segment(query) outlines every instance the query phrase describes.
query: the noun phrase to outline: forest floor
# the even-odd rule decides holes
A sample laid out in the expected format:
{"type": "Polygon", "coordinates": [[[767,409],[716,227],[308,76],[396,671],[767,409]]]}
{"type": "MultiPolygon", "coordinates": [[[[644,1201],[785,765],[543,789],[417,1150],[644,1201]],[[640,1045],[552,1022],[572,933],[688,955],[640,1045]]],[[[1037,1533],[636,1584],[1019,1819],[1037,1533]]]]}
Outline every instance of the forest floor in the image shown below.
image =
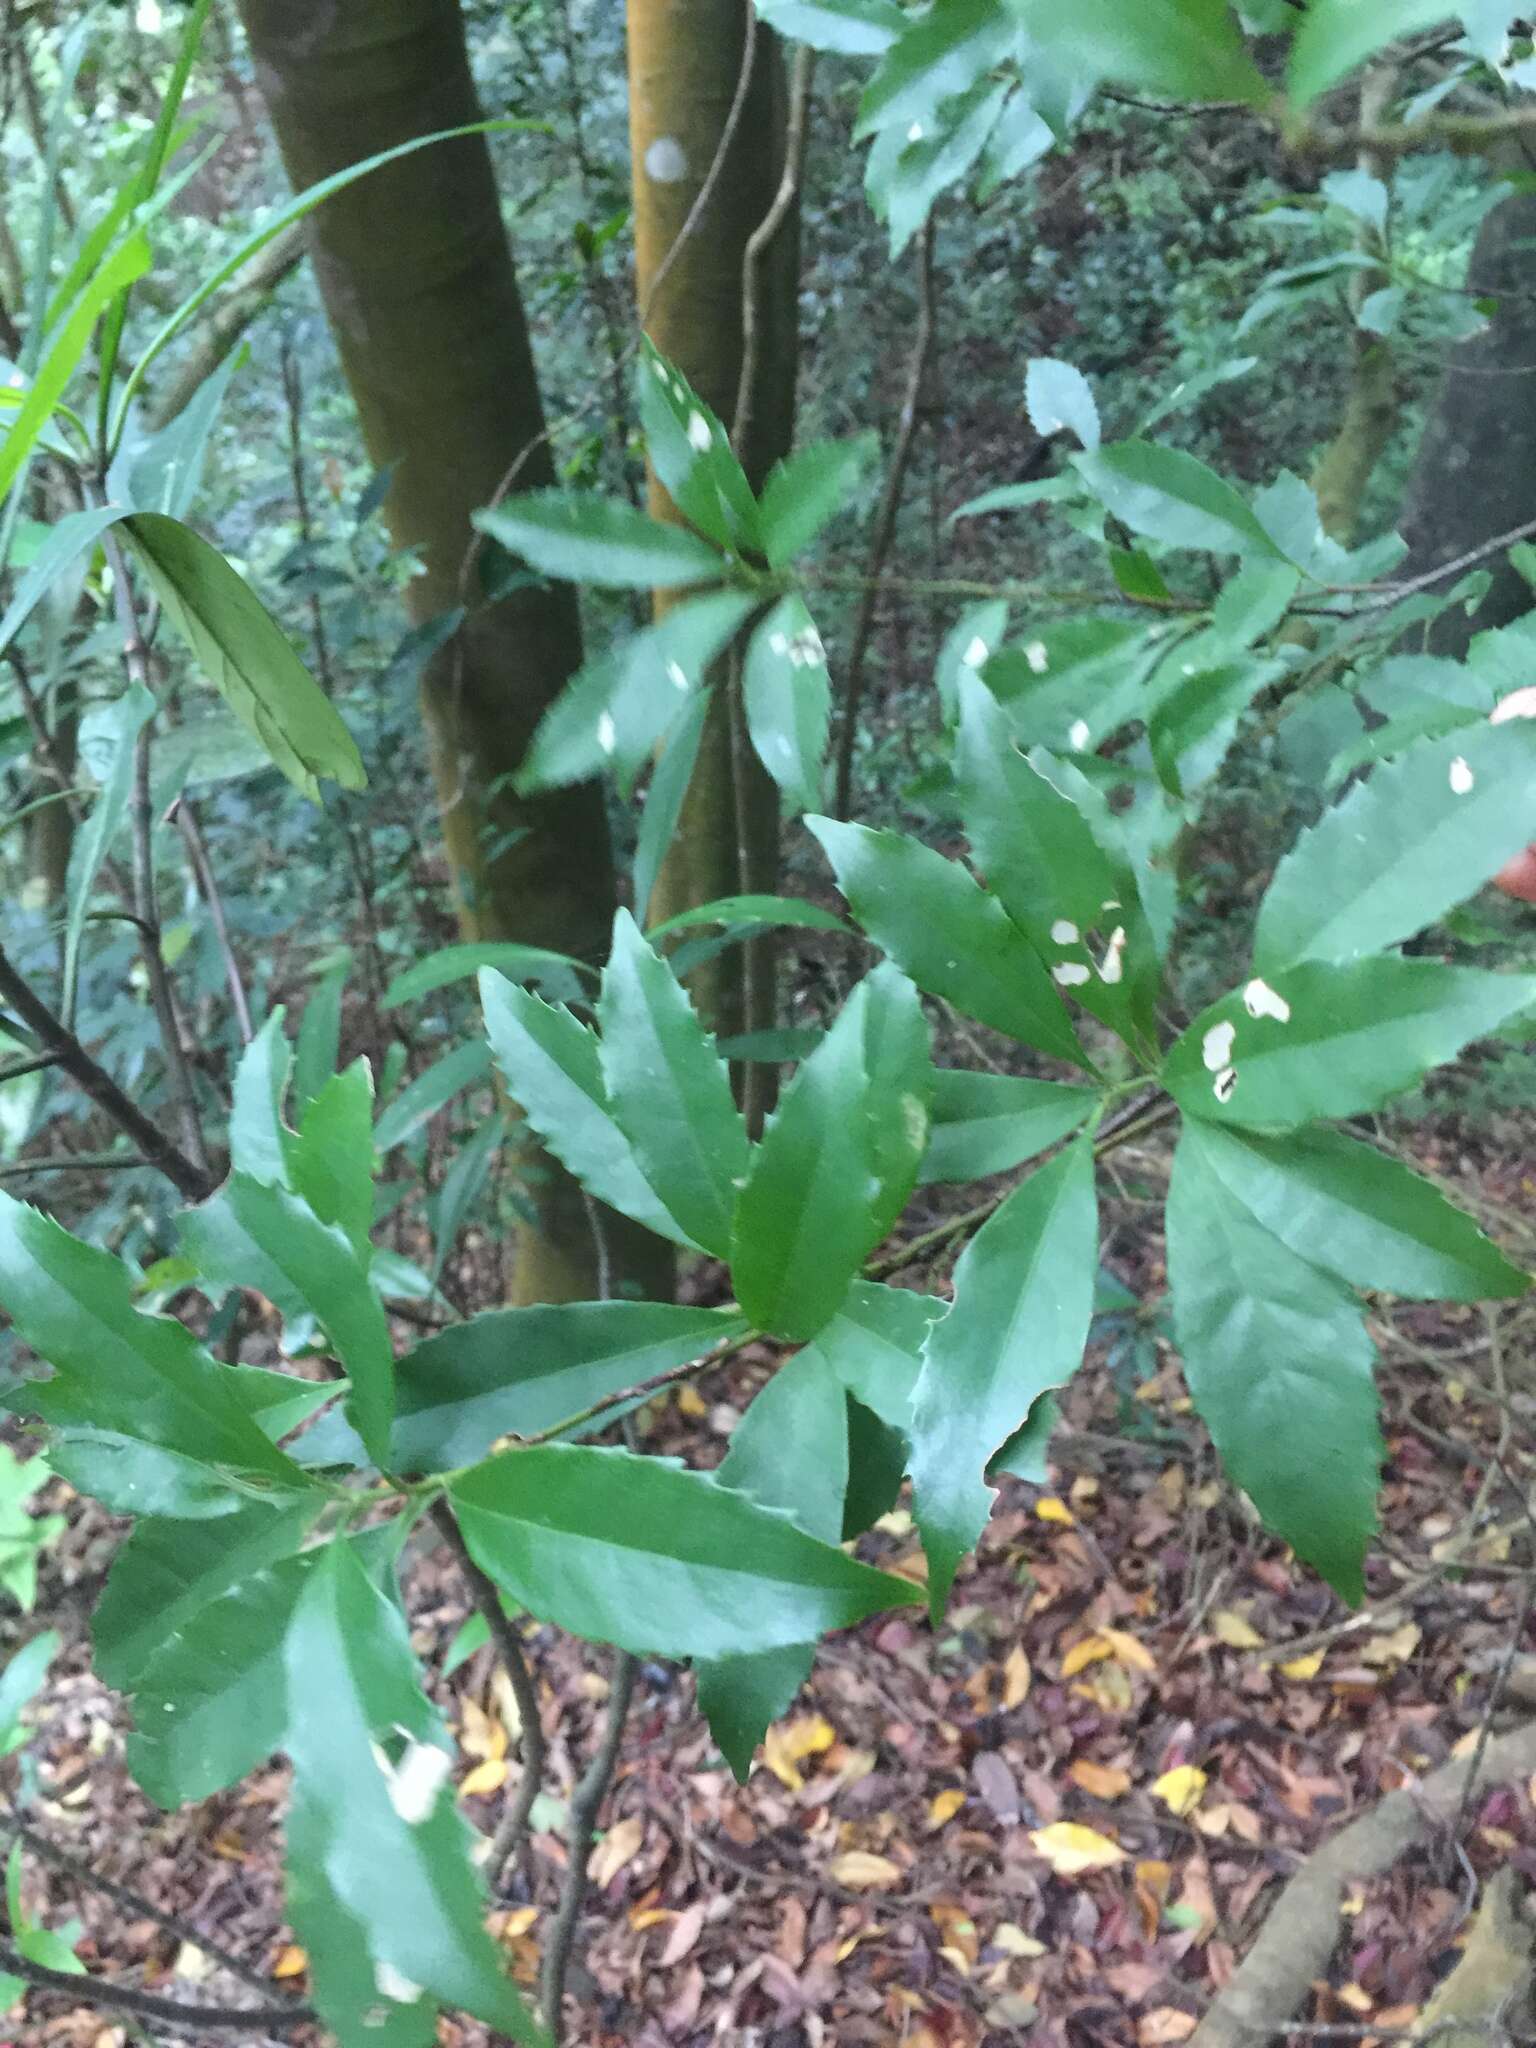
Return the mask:
{"type": "MultiPolygon", "coordinates": [[[[1049,1491],[1011,1482],[939,1629],[916,1617],[885,1618],[827,1644],[801,1700],[738,1787],[715,1755],[685,1672],[644,1666],[594,1864],[571,2039],[612,2048],[819,2048],[822,2043],[965,2048],[1027,2036],[1034,2048],[1153,2048],[1187,2040],[1291,1873],[1347,1819],[1456,1754],[1536,1698],[1528,1597],[1536,1556],[1530,1416],[1536,1404],[1536,1311],[1397,1307],[1377,1317],[1389,1462],[1368,1606],[1353,1616],[1261,1530],[1225,1483],[1166,1351],[1139,1385],[1112,1370],[1101,1343],[1066,1400],[1049,1491]]],[[[152,1913],[168,1911],[291,1990],[303,1990],[304,1957],[283,1925],[279,1860],[286,1773],[276,1762],[229,1794],[167,1817],[145,1802],[123,1770],[124,1705],[86,1672],[85,1626],[122,1526],[79,1507],[52,1560],[39,1611],[67,1632],[15,1797],[31,1828],[146,1902],[136,1911],[31,1852],[25,1880],[32,1911],[54,1926],[78,1914],[88,1969],[196,2002],[236,1992],[208,1948],[170,1932],[152,1913]]],[[[1410,2022],[1458,1956],[1482,1879],[1507,1862],[1536,1880],[1536,1781],[1482,1787],[1458,1825],[1347,1897],[1333,1966],[1314,1989],[1310,2024],[1386,2042],[1410,2022]]],[[[566,1850],[558,1826],[607,1696],[606,1655],[528,1623],[551,1754],[537,1837],[538,1896],[505,1904],[493,1922],[519,1975],[531,1981],[566,1850]]],[[[488,1830],[516,1775],[504,1701],[485,1649],[439,1678],[467,1605],[447,1553],[406,1553],[415,1636],[462,1749],[463,1810],[488,1830]]],[[[1536,1182],[1504,1144],[1496,1160],[1420,1128],[1415,1155],[1518,1252],[1536,1235],[1536,1182]]],[[[750,1354],[646,1415],[646,1445],[709,1463],[765,1370],[750,1354]]],[[[1160,1248],[1137,1224],[1164,1166],[1149,1152],[1125,1158],[1107,1262],[1137,1296],[1157,1294],[1160,1248]]],[[[27,2017],[0,2023],[0,2048],[121,2048],[136,2036],[89,2007],[34,1993],[27,2017]]],[[[899,1507],[866,1539],[865,1554],[918,1581],[924,1564],[910,1516],[899,1507]]],[[[445,2020],[444,2048],[480,2048],[481,2030],[445,2020]]]]}

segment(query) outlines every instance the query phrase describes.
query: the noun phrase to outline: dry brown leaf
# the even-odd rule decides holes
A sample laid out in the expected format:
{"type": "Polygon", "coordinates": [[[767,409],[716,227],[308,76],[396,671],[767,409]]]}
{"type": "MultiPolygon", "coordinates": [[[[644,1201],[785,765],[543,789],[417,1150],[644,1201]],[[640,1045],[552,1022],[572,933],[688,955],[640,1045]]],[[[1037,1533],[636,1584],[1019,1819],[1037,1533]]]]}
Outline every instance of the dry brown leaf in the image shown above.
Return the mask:
{"type": "Polygon", "coordinates": [[[1361,1648],[1359,1654],[1362,1662],[1373,1667],[1380,1667],[1404,1662],[1416,1652],[1423,1634],[1416,1622],[1405,1621],[1396,1631],[1371,1638],[1361,1648]]]}
{"type": "Polygon", "coordinates": [[[705,1904],[699,1900],[678,1914],[658,1960],[658,1966],[664,1968],[671,1967],[684,1959],[696,1945],[704,1924],[705,1904]]]}
{"type": "Polygon", "coordinates": [[[1107,1868],[1125,1860],[1125,1852],[1107,1837],[1079,1823],[1061,1822],[1031,1832],[1029,1838],[1037,1853],[1046,1860],[1056,1875],[1070,1878],[1095,1870],[1107,1868]]]}
{"type": "Polygon", "coordinates": [[[509,1909],[504,1918],[500,1930],[501,1938],[509,1940],[518,1938],[528,1933],[538,1920],[540,1908],[533,1905],[523,1905],[509,1909]]]}
{"type": "Polygon", "coordinates": [[[1003,1704],[1006,1709],[1014,1709],[1025,1703],[1030,1692],[1032,1677],[1030,1662],[1022,1647],[1016,1645],[1005,1660],[1003,1668],[1004,1678],[1003,1704]]]}
{"type": "Polygon", "coordinates": [[[478,1761],[496,1760],[506,1756],[509,1744],[507,1730],[498,1716],[490,1715],[475,1699],[469,1698],[463,1702],[460,1732],[460,1745],[466,1755],[478,1761]]]}
{"type": "Polygon", "coordinates": [[[640,1816],[630,1816],[618,1822],[603,1836],[593,1853],[589,1869],[591,1884],[598,1890],[604,1889],[623,1871],[639,1852],[644,1840],[644,1824],[640,1816]]]}
{"type": "Polygon", "coordinates": [[[849,1889],[856,1890],[889,1888],[899,1883],[903,1875],[901,1868],[889,1858],[872,1852],[853,1850],[834,1858],[829,1867],[829,1875],[838,1883],[849,1889]]]}
{"type": "Polygon", "coordinates": [[[1122,1797],[1130,1788],[1132,1781],[1130,1773],[1122,1768],[1107,1766],[1088,1759],[1077,1759],[1069,1766],[1068,1777],[1081,1789],[1093,1796],[1105,1800],[1112,1800],[1122,1797]]]}
{"type": "Polygon", "coordinates": [[[1170,2044],[1176,2044],[1187,2040],[1194,2031],[1197,2023],[1194,2016],[1172,2007],[1162,2007],[1148,2014],[1139,2022],[1137,2032],[1138,2048],[1170,2048],[1170,2044]]]}

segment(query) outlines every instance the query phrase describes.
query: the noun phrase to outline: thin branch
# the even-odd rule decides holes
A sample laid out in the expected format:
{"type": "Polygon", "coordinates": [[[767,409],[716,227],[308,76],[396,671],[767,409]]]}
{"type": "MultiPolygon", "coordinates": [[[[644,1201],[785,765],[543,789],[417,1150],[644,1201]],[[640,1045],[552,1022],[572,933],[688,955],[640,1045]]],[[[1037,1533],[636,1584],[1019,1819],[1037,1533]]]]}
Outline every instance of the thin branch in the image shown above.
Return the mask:
{"type": "Polygon", "coordinates": [[[489,1866],[493,1888],[499,1890],[506,1866],[515,1853],[529,1897],[534,1895],[535,1875],[527,1832],[532,1807],[543,1786],[547,1757],[537,1690],[516,1630],[505,1612],[496,1586],[471,1555],[448,1501],[441,1497],[432,1503],[431,1517],[455,1557],[479,1613],[483,1616],[517,1703],[521,1723],[519,1743],[521,1770],[517,1791],[495,1832],[489,1866]]]}
{"type": "Polygon", "coordinates": [[[785,159],[781,181],[767,213],[747,241],[743,261],[742,311],[743,327],[741,366],[731,430],[732,445],[740,458],[750,449],[761,360],[764,305],[763,266],[769,253],[791,215],[801,192],[810,128],[811,93],[817,53],[807,45],[797,47],[791,78],[785,137],[785,159]]]}
{"type": "Polygon", "coordinates": [[[308,2005],[291,2003],[275,2006],[243,2008],[186,2004],[88,1974],[79,1976],[29,1961],[8,1942],[0,1939],[0,1969],[34,1987],[66,1996],[75,2006],[103,2007],[168,2026],[225,2031],[266,2029],[285,2033],[318,2022],[318,2014],[308,2005]]]}
{"type": "Polygon", "coordinates": [[[55,1061],[143,1153],[147,1162],[166,1175],[190,1201],[201,1201],[213,1192],[216,1182],[208,1166],[187,1155],[122,1089],[33,991],[0,946],[0,998],[55,1057],[55,1061]]]}
{"type": "Polygon", "coordinates": [[[117,1152],[48,1155],[16,1162],[0,1168],[0,1180],[58,1171],[132,1170],[145,1167],[151,1163],[144,1157],[117,1152]]]}
{"type": "Polygon", "coordinates": [[[241,966],[232,943],[222,898],[199,820],[190,799],[184,794],[175,805],[175,820],[183,838],[194,879],[208,911],[223,964],[242,1045],[250,1045],[255,1033],[241,966]]]}
{"type": "Polygon", "coordinates": [[[556,1916],[544,1954],[540,1977],[541,2012],[547,2030],[558,2040],[567,1972],[587,1888],[588,1869],[595,1842],[595,1825],[617,1764],[626,1720],[638,1673],[638,1659],[619,1649],[614,1655],[609,1696],[598,1748],[572,1796],[569,1811],[569,1857],[556,1916]]]}
{"type": "Polygon", "coordinates": [[[832,816],[845,821],[851,810],[853,766],[866,663],[873,628],[879,579],[892,543],[917,427],[922,392],[928,373],[936,331],[933,267],[935,233],[934,216],[930,213],[917,246],[918,321],[897,433],[866,564],[866,587],[857,611],[846,676],[835,763],[835,787],[832,816]]]}
{"type": "Polygon", "coordinates": [[[1408,123],[1372,122],[1349,128],[1306,124],[1284,136],[1293,153],[1312,158],[1349,159],[1363,150],[1383,158],[1396,159],[1421,150],[1443,149],[1460,156],[1483,155],[1505,141],[1522,139],[1536,134],[1536,107],[1525,105],[1479,115],[1443,114],[1408,123]]]}
{"type": "Polygon", "coordinates": [[[1346,593],[1357,591],[1376,595],[1377,601],[1361,608],[1367,612],[1388,608],[1407,596],[1426,590],[1469,569],[1519,543],[1536,537],[1536,519],[1532,519],[1475,547],[1437,567],[1410,578],[1395,582],[1339,587],[1346,593]]]}

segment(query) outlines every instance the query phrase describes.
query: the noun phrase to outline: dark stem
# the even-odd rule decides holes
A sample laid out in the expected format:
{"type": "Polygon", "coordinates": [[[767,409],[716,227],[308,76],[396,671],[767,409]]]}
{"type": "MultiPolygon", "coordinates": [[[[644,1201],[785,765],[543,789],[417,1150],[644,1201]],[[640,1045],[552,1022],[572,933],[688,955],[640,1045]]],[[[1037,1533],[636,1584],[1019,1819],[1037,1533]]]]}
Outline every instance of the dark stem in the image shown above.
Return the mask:
{"type": "Polygon", "coordinates": [[[88,1974],[81,1976],[30,1962],[8,1942],[0,1939],[0,1969],[36,1988],[65,1995],[75,2007],[84,2004],[117,2010],[134,2017],[176,2027],[253,2032],[263,2029],[286,2032],[318,2022],[318,2014],[308,2005],[293,2003],[276,2006],[242,2008],[185,2004],[88,1974]]]}
{"type": "Polygon", "coordinates": [[[0,1167],[0,1180],[46,1172],[69,1171],[129,1170],[143,1167],[151,1163],[141,1156],[117,1152],[103,1153],[60,1154],[43,1156],[0,1167]]]}
{"type": "Polygon", "coordinates": [[[865,585],[856,616],[845,681],[843,705],[836,752],[832,816],[843,821],[849,817],[852,801],[853,766],[866,665],[878,598],[878,583],[893,541],[919,418],[922,393],[929,369],[936,332],[934,285],[935,216],[930,212],[917,246],[918,321],[897,432],[865,567],[865,585]]]}
{"type": "Polygon", "coordinates": [[[732,445],[740,458],[750,452],[760,366],[763,319],[763,264],[790,216],[801,191],[810,127],[809,110],[817,53],[803,44],[796,51],[791,80],[785,140],[785,159],[781,182],[762,221],[749,237],[744,253],[742,298],[743,330],[741,366],[731,430],[732,445]]]}
{"type": "Polygon", "coordinates": [[[253,1022],[241,967],[232,943],[222,899],[199,820],[189,797],[184,794],[175,807],[176,821],[182,835],[195,881],[209,914],[222,960],[242,1044],[249,1045],[254,1037],[253,1022]]]}

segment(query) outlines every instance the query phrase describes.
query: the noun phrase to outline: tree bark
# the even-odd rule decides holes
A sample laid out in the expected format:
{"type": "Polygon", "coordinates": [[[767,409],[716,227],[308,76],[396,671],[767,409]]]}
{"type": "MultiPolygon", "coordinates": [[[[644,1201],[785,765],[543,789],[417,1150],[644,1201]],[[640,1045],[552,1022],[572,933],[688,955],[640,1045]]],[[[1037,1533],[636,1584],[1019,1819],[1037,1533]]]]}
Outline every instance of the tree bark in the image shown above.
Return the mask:
{"type": "MultiPolygon", "coordinates": [[[[759,25],[751,35],[751,74],[741,87],[752,0],[629,0],[627,15],[637,299],[648,336],[728,426],[733,422],[742,368],[744,321],[743,271],[748,241],[772,208],[784,168],[787,91],[781,48],[771,31],[759,25]],[[740,90],[743,95],[729,144],[715,167],[740,90]],[[687,225],[707,180],[710,194],[697,220],[687,225]]],[[[720,895],[774,890],[778,871],[778,793],[739,731],[723,662],[696,769],[648,911],[653,922],[720,895]]],[[[793,207],[759,268],[757,375],[741,459],[755,489],[789,447],[793,430],[797,343],[798,207],[793,207]]],[[[761,944],[717,955],[694,979],[694,998],[722,1033],[772,1024],[772,957],[761,944]]],[[[676,509],[653,475],[649,499],[654,516],[676,519],[676,509]]]]}
{"type": "MultiPolygon", "coordinates": [[[[493,605],[475,604],[470,512],[492,501],[519,456],[521,489],[552,481],[533,357],[487,146],[480,136],[439,144],[368,175],[308,216],[314,266],[372,462],[397,465],[385,510],[395,544],[416,551],[424,570],[408,586],[412,617],[424,622],[468,602],[470,617],[424,674],[422,704],[461,929],[467,939],[511,939],[604,958],[617,896],[602,791],[590,784],[523,801],[510,786],[539,717],[582,659],[576,592],[564,585],[519,591],[493,605]]],[[[407,139],[480,120],[456,0],[240,0],[260,87],[295,189],[407,139]]],[[[542,1158],[524,1184],[537,1221],[520,1227],[512,1298],[552,1300],[592,1294],[598,1261],[580,1191],[554,1163],[542,1158]]],[[[608,1232],[623,1271],[655,1282],[660,1249],[617,1218],[608,1232]]]]}

